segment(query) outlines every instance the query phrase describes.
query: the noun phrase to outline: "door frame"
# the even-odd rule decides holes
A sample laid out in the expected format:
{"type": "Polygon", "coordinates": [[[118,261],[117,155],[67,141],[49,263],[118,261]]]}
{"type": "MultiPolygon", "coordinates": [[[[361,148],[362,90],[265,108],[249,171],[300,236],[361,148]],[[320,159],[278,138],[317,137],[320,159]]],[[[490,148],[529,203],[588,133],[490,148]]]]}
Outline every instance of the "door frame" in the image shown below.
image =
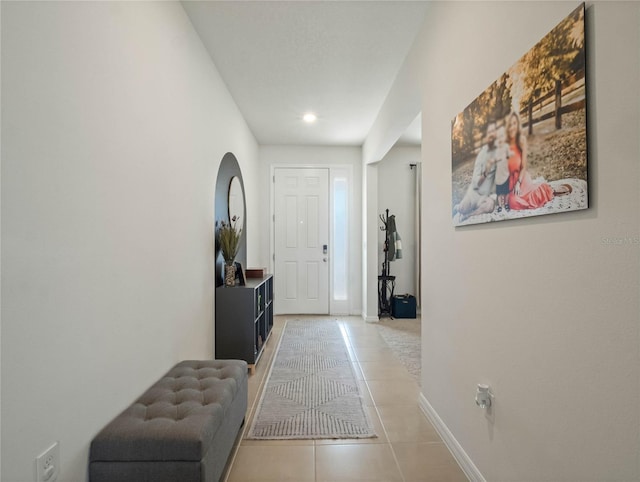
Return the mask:
{"type": "MultiPolygon", "coordinates": [[[[354,297],[359,294],[349,290],[346,300],[335,300],[333,296],[334,288],[333,278],[334,274],[333,238],[334,204],[333,181],[338,177],[347,177],[347,183],[350,188],[348,195],[348,224],[352,224],[351,220],[354,206],[353,167],[348,164],[316,164],[294,163],[274,163],[270,165],[269,196],[270,200],[269,225],[269,271],[274,274],[275,266],[275,191],[274,186],[275,170],[280,168],[291,169],[328,169],[329,173],[328,199],[329,225],[329,272],[328,303],[330,315],[350,315],[354,297]]],[[[347,252],[347,267],[350,281],[353,277],[352,268],[352,260],[349,252],[347,252]]],[[[351,229],[347,229],[349,247],[352,240],[351,229]]],[[[276,302],[275,310],[277,313],[278,307],[276,302]]],[[[352,282],[347,285],[352,286],[352,282]]]]}

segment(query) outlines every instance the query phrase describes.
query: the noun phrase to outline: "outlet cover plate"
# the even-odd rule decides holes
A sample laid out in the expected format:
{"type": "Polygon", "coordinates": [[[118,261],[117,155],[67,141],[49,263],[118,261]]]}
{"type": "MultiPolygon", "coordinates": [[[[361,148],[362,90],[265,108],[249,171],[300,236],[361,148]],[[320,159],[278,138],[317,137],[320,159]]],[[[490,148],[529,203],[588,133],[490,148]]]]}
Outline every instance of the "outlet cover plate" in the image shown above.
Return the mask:
{"type": "Polygon", "coordinates": [[[60,461],[59,448],[59,442],[57,441],[36,458],[36,473],[37,477],[36,482],[56,482],[59,472],[60,461]]]}

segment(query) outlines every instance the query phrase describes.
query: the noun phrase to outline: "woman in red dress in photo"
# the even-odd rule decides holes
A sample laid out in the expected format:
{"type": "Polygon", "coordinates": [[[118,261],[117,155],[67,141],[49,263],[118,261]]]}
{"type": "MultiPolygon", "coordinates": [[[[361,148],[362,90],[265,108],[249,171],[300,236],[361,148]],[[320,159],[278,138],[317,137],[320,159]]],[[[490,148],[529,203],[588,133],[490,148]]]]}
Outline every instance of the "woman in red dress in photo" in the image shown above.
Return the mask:
{"type": "Polygon", "coordinates": [[[543,206],[554,198],[554,190],[547,182],[534,183],[527,169],[527,150],[526,139],[521,130],[520,120],[516,112],[511,112],[506,119],[507,138],[510,148],[510,156],[508,160],[509,178],[509,192],[507,210],[514,210],[535,209],[543,206]]]}

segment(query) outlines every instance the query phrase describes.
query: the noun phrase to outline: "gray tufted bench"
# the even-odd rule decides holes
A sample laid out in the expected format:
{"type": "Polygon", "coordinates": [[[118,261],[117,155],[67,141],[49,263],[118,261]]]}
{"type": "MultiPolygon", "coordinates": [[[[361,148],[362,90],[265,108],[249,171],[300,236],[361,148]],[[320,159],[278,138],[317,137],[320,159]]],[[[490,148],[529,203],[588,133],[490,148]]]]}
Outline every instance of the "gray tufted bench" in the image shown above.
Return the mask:
{"type": "Polygon", "coordinates": [[[89,480],[93,482],[217,482],[222,474],[238,433],[243,423],[247,407],[247,363],[239,360],[210,360],[206,361],[185,361],[178,364],[150,388],[135,402],[108,424],[91,442],[89,462],[89,480]]]}

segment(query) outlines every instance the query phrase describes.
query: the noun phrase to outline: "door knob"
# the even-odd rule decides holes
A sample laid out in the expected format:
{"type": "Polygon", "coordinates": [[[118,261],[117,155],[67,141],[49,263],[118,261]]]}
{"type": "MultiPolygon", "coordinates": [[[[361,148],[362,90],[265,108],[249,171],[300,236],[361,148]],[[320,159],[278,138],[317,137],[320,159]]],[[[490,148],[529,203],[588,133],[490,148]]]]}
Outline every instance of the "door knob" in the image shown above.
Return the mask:
{"type": "Polygon", "coordinates": [[[323,262],[327,262],[327,258],[325,258],[327,257],[323,258],[323,262]]]}

